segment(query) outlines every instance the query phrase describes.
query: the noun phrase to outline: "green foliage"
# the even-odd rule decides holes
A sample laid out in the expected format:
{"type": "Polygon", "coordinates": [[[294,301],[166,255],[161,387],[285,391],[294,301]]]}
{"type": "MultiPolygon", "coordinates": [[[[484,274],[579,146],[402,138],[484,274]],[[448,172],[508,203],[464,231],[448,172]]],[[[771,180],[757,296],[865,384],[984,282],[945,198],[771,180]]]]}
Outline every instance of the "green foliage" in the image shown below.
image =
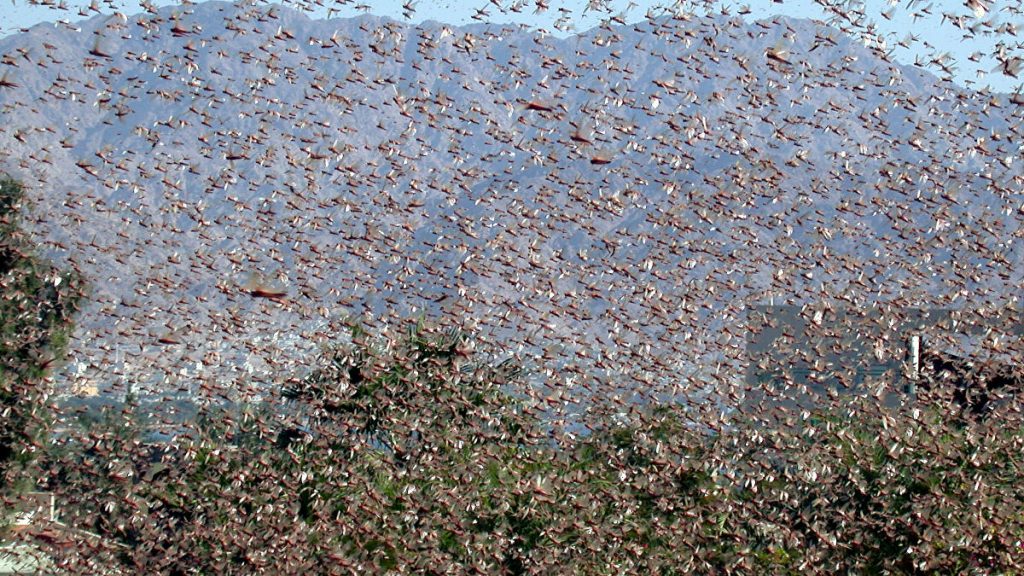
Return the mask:
{"type": "Polygon", "coordinates": [[[44,405],[46,393],[42,378],[58,359],[66,346],[73,316],[82,295],[81,283],[76,275],[59,271],[32,255],[18,227],[24,194],[22,185],[7,177],[0,179],[0,413],[4,414],[0,422],[0,492],[26,487],[27,477],[22,472],[39,452],[47,424],[47,417],[44,405]]]}
{"type": "Polygon", "coordinates": [[[768,433],[750,426],[736,432],[738,449],[729,454],[752,482],[733,492],[742,500],[757,506],[748,512],[739,527],[763,549],[758,565],[769,572],[796,564],[834,567],[842,573],[896,574],[1011,573],[1022,568],[1021,542],[1024,537],[1024,491],[1021,487],[1024,465],[1014,456],[1024,441],[1024,424],[1018,418],[1010,422],[976,422],[968,426],[950,424],[949,411],[943,406],[925,403],[898,409],[882,408],[864,398],[855,398],[841,408],[823,411],[809,419],[814,425],[768,433]]]}
{"type": "Polygon", "coordinates": [[[472,361],[472,345],[466,334],[453,330],[438,334],[428,334],[422,325],[417,325],[389,349],[376,346],[356,331],[354,344],[326,352],[324,366],[297,385],[284,390],[284,398],[302,402],[309,408],[315,421],[324,428],[319,431],[349,445],[355,442],[385,450],[398,462],[411,463],[426,454],[458,449],[456,431],[473,429],[475,435],[468,442],[481,443],[494,436],[507,443],[521,440],[525,431],[521,409],[502,388],[521,373],[507,362],[494,365],[472,361]]]}
{"type": "Polygon", "coordinates": [[[480,359],[466,334],[417,327],[398,340],[371,340],[364,334],[325,354],[321,369],[283,391],[283,403],[204,409],[190,434],[165,445],[147,444],[115,417],[91,430],[86,442],[64,454],[60,489],[76,522],[126,546],[117,553],[130,572],[160,574],[341,573],[662,574],[1004,574],[1023,570],[1020,543],[1024,538],[1020,419],[992,424],[950,425],[941,405],[922,403],[905,410],[883,409],[865,398],[805,416],[797,426],[766,428],[755,421],[737,422],[715,434],[693,426],[685,408],[668,406],[632,410],[629,423],[601,417],[587,437],[553,442],[549,429],[530,408],[519,369],[480,359]]]}

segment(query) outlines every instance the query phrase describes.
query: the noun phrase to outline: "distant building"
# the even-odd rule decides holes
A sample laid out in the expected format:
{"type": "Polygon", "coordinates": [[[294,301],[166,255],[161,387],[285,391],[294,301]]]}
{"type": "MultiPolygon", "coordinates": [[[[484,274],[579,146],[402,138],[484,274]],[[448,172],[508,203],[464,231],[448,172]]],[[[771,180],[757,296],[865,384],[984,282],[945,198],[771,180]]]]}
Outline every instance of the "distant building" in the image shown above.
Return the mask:
{"type": "Polygon", "coordinates": [[[993,318],[947,309],[898,308],[881,306],[865,310],[839,309],[818,306],[762,305],[749,308],[747,354],[749,364],[746,377],[747,393],[742,408],[749,411],[779,406],[792,409],[818,407],[831,395],[848,392],[868,392],[881,397],[887,405],[896,405],[912,397],[919,386],[929,388],[942,381],[961,391],[953,397],[965,409],[980,413],[988,409],[994,399],[986,390],[1010,390],[1023,382],[1008,364],[989,365],[983,369],[960,355],[929,347],[950,340],[953,335],[977,336],[996,326],[1009,335],[1024,335],[1024,322],[1016,310],[993,318]]]}
{"type": "Polygon", "coordinates": [[[951,310],[896,309],[879,307],[867,310],[834,309],[823,307],[783,305],[760,305],[748,309],[748,335],[747,351],[749,364],[746,380],[748,392],[744,407],[751,409],[760,404],[807,408],[818,405],[830,394],[857,391],[876,391],[880,386],[887,403],[897,403],[907,394],[912,393],[918,377],[916,370],[922,335],[950,331],[954,324],[951,310]]]}

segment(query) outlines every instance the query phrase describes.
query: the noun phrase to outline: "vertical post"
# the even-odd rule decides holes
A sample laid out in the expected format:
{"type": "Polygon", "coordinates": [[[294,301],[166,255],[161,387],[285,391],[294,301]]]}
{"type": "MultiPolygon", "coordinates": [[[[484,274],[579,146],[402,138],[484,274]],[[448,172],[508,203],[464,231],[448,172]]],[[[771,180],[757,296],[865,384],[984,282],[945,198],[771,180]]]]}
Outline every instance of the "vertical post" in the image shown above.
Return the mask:
{"type": "Polygon", "coordinates": [[[909,343],[909,378],[914,381],[918,380],[920,376],[920,335],[915,334],[911,336],[909,343]]]}
{"type": "Polygon", "coordinates": [[[916,384],[920,377],[920,335],[915,334],[909,337],[907,341],[907,354],[905,366],[906,366],[905,373],[907,381],[904,387],[905,394],[914,395],[916,391],[916,384]]]}

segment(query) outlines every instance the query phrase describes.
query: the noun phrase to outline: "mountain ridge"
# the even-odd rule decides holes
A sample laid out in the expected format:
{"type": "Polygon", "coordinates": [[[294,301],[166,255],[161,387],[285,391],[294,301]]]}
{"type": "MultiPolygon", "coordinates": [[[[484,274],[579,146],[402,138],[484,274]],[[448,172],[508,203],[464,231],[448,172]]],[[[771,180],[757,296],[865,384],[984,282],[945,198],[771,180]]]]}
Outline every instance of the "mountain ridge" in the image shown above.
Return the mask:
{"type": "Polygon", "coordinates": [[[808,21],[785,19],[748,24],[719,17],[596,28],[565,39],[489,25],[418,27],[369,16],[346,20],[312,20],[290,9],[203,3],[185,12],[89,20],[81,30],[99,39],[83,47],[40,30],[0,40],[17,65],[4,66],[14,87],[0,90],[7,126],[0,130],[0,143],[10,152],[4,167],[36,186],[39,242],[84,271],[98,289],[77,336],[75,371],[109,380],[116,371],[172,379],[185,364],[209,378],[217,364],[283,373],[280,357],[305,357],[348,317],[428,315],[461,322],[468,318],[529,351],[548,341],[564,346],[559,362],[579,365],[596,357],[628,382],[671,381],[685,365],[726,365],[742,372],[742,309],[769,299],[946,306],[1010,303],[1021,276],[1020,211],[1012,196],[1022,180],[1016,139],[1022,110],[1003,95],[970,92],[915,69],[892,65],[852,39],[808,21]],[[275,279],[289,291],[285,304],[253,297],[242,288],[253,274],[275,279]],[[159,334],[186,326],[196,331],[179,346],[158,346],[159,334]]]}

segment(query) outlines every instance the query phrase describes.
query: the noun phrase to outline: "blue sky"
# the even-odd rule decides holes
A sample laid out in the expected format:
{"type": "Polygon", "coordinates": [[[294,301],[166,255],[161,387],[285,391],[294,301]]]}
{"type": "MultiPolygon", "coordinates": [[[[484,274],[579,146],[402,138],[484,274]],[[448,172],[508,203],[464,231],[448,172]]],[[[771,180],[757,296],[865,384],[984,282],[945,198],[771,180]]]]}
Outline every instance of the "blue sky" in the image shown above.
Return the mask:
{"type": "MultiPolygon", "coordinates": [[[[998,34],[984,34],[1003,26],[1019,26],[1024,40],[1024,15],[1011,13],[1011,7],[1020,12],[1020,0],[969,0],[984,2],[990,9],[979,19],[964,0],[751,0],[746,1],[712,0],[718,10],[724,9],[733,14],[748,13],[745,17],[753,20],[778,14],[829,20],[821,5],[861,6],[860,10],[850,10],[848,14],[864,13],[866,22],[874,23],[878,35],[902,62],[927,61],[944,54],[956,69],[954,78],[958,83],[978,88],[987,87],[1000,91],[1015,91],[1021,86],[1021,81],[991,70],[999,64],[991,56],[997,52],[999,40],[1008,43],[1009,54],[1024,54],[1016,45],[1018,39],[1009,33],[1011,27],[998,34]],[[986,23],[972,39],[964,39],[964,34],[944,14],[963,18],[966,25],[986,23]],[[910,47],[899,47],[901,41],[910,47]]],[[[455,24],[473,22],[475,17],[495,23],[519,22],[563,35],[595,26],[611,15],[620,16],[629,23],[671,8],[702,12],[704,2],[631,0],[474,0],[412,1],[412,18],[405,18],[407,0],[326,0],[314,10],[313,17],[347,17],[366,12],[414,22],[430,19],[455,24]],[[548,5],[546,10],[537,12],[537,2],[548,5]],[[508,10],[517,3],[523,5],[519,12],[508,10]]],[[[0,9],[0,35],[6,35],[35,24],[63,19],[73,22],[82,19],[78,11],[89,12],[90,0],[44,0],[49,6],[14,0],[13,4],[0,9]]],[[[95,0],[95,6],[104,12],[136,13],[140,11],[139,0],[95,0]]],[[[153,1],[157,5],[167,5],[173,2],[153,1]]]]}

